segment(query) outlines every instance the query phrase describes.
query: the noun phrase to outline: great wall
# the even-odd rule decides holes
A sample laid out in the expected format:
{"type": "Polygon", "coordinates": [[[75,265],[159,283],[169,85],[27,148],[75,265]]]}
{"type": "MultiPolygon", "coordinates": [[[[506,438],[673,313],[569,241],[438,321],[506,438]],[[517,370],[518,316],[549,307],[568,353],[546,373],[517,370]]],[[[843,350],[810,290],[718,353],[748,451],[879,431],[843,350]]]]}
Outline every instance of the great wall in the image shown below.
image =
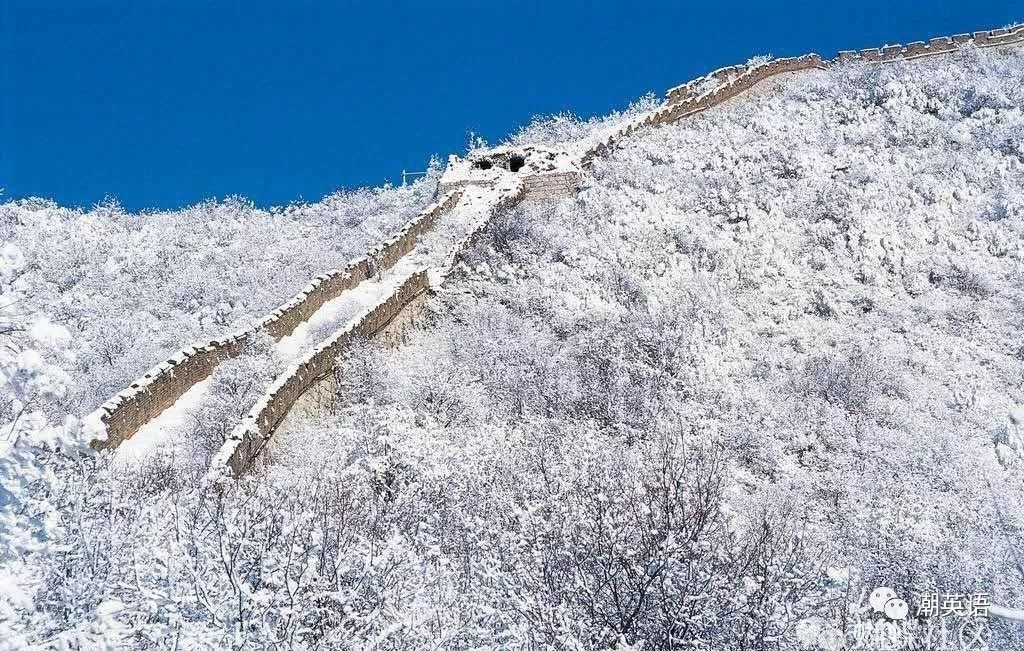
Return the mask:
{"type": "Polygon", "coordinates": [[[334,362],[356,338],[374,338],[399,318],[411,319],[424,302],[420,298],[444,284],[462,253],[497,214],[523,201],[574,196],[595,159],[638,130],[669,124],[722,104],[772,77],[853,62],[879,64],[953,53],[963,46],[994,47],[1024,42],[1024,24],[1011,27],[857,51],[842,51],[831,61],[814,54],[722,68],[669,90],[663,103],[657,108],[620,126],[581,153],[541,147],[501,147],[473,151],[464,158],[452,156],[439,184],[439,199],[384,243],[340,269],[324,273],[284,304],[246,329],[200,345],[185,348],[153,368],[87,417],[96,449],[115,448],[174,405],[182,396],[208,378],[223,360],[240,355],[254,335],[263,332],[280,341],[323,310],[325,305],[364,288],[374,300],[324,341],[310,347],[280,375],[237,426],[211,462],[209,476],[213,482],[239,477],[252,467],[298,399],[333,370],[334,362]],[[462,228],[444,253],[429,259],[416,257],[423,238],[447,218],[462,228]]]}

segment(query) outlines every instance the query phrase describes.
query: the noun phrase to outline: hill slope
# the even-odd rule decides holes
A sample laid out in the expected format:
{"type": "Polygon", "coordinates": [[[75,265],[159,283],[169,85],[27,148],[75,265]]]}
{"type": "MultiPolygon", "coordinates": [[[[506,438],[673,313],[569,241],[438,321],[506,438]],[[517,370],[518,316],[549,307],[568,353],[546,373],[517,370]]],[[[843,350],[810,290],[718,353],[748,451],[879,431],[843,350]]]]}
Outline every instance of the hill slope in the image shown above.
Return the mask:
{"type": "MultiPolygon", "coordinates": [[[[207,492],[160,464],[126,472],[94,457],[64,476],[84,473],[86,481],[66,484],[63,504],[73,514],[51,564],[36,569],[36,609],[19,612],[18,630],[35,639],[177,641],[182,646],[454,648],[515,646],[602,647],[813,648],[870,615],[858,596],[884,584],[909,600],[922,593],[988,593],[997,604],[1024,605],[1022,443],[1024,288],[1024,54],[966,48],[955,56],[881,66],[851,64],[795,76],[672,127],[645,132],[597,163],[579,198],[522,206],[493,223],[458,278],[437,296],[429,325],[397,350],[361,346],[344,362],[334,416],[298,425],[283,436],[267,468],[220,493],[207,492]]],[[[992,619],[993,649],[1024,644],[1019,626],[992,619]]],[[[534,127],[557,136],[558,123],[534,127]]]]}
{"type": "Polygon", "coordinates": [[[453,631],[473,604],[488,604],[490,618],[471,622],[537,641],[647,640],[659,646],[678,633],[731,649],[766,634],[796,642],[798,623],[836,627],[850,595],[886,584],[910,600],[924,593],[986,593],[1002,605],[1024,601],[1020,543],[1024,420],[1024,264],[1024,56],[967,50],[953,59],[871,66],[855,65],[801,75],[730,106],[633,139],[595,168],[594,180],[577,201],[524,207],[493,226],[457,293],[448,295],[435,325],[398,352],[369,351],[349,362],[359,404],[336,425],[293,435],[281,466],[296,474],[318,455],[347,478],[355,455],[365,479],[386,476],[397,522],[428,518],[450,595],[465,594],[449,612],[453,631]]]}

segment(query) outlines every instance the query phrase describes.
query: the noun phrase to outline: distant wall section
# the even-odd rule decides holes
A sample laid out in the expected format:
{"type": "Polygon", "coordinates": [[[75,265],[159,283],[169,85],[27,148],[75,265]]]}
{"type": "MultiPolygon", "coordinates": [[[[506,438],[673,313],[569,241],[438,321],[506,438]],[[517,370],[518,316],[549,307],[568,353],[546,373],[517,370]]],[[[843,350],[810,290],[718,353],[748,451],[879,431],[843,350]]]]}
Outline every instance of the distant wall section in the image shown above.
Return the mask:
{"type": "Polygon", "coordinates": [[[777,75],[811,69],[823,69],[832,65],[854,61],[881,63],[914,59],[951,53],[968,44],[983,48],[1007,45],[1024,42],[1024,24],[1011,27],[937,38],[905,45],[888,45],[878,48],[839,52],[837,58],[826,62],[817,54],[771,60],[765,63],[728,66],[671,89],[666,94],[666,101],[660,108],[630,122],[605,138],[583,154],[581,161],[583,168],[589,168],[594,159],[637,130],[670,123],[719,105],[765,80],[777,75]]]}

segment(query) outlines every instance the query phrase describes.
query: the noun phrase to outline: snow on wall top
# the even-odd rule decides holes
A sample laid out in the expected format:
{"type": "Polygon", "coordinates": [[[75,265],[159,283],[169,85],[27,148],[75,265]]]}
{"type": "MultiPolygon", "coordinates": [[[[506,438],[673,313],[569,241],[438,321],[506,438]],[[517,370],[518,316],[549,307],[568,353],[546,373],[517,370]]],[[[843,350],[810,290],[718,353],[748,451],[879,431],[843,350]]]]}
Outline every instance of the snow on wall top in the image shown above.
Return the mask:
{"type": "Polygon", "coordinates": [[[841,51],[834,61],[839,62],[860,59],[868,61],[879,62],[917,58],[955,51],[961,46],[972,43],[978,47],[989,47],[1009,44],[1024,41],[1024,25],[1015,25],[1010,27],[957,35],[932,38],[928,42],[920,41],[902,45],[887,45],[880,48],[870,48],[857,51],[841,51]]]}
{"type": "Polygon", "coordinates": [[[573,174],[579,174],[581,170],[578,158],[563,150],[531,145],[520,147],[506,146],[475,150],[463,158],[451,154],[446,168],[440,180],[441,191],[447,191],[455,187],[470,184],[475,185],[492,186],[510,172],[524,176],[535,176],[573,174]]]}

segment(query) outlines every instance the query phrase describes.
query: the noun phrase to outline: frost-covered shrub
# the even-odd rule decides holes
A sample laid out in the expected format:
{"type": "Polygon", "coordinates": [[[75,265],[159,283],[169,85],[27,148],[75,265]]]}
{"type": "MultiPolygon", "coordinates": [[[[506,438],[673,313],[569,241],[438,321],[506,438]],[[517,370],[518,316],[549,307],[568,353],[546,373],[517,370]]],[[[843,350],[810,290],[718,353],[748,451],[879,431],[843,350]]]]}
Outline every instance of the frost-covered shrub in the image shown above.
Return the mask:
{"type": "Polygon", "coordinates": [[[48,407],[67,393],[72,378],[50,359],[66,360],[72,354],[67,329],[28,307],[29,303],[17,288],[17,279],[28,272],[26,258],[16,245],[5,241],[0,247],[0,648],[24,648],[38,631],[27,625],[21,615],[34,609],[35,589],[47,555],[57,547],[66,523],[58,494],[61,484],[56,473],[74,472],[69,460],[86,451],[88,438],[74,418],[63,418],[48,407]]]}
{"type": "Polygon", "coordinates": [[[275,355],[274,341],[269,334],[262,333],[247,340],[244,352],[238,356],[224,361],[215,368],[211,376],[209,392],[200,409],[191,416],[195,419],[191,437],[205,454],[198,462],[204,469],[209,458],[225,441],[233,428],[249,410],[255,401],[264,394],[272,382],[285,368],[285,363],[275,355]]]}
{"type": "Polygon", "coordinates": [[[509,211],[495,217],[488,231],[491,246],[499,253],[507,257],[511,257],[516,244],[528,237],[529,233],[529,226],[522,218],[521,214],[516,211],[509,211]]]}
{"type": "Polygon", "coordinates": [[[874,357],[862,350],[856,350],[845,354],[836,353],[817,356],[808,360],[802,372],[798,387],[804,394],[818,397],[829,403],[840,406],[853,413],[867,411],[881,396],[899,393],[899,386],[883,365],[874,357]]]}
{"type": "Polygon", "coordinates": [[[985,277],[980,273],[967,267],[961,266],[954,266],[943,280],[951,287],[960,292],[968,296],[979,299],[983,299],[989,297],[993,291],[991,285],[985,277]]]}
{"type": "Polygon", "coordinates": [[[491,570],[496,579],[485,593],[517,638],[547,646],[570,640],[583,647],[608,648],[642,642],[655,648],[671,648],[678,639],[696,638],[724,648],[759,647],[792,636],[794,621],[823,604],[824,592],[815,577],[814,561],[796,534],[797,527],[784,508],[774,513],[765,512],[738,529],[723,518],[723,464],[714,451],[695,449],[685,454],[662,443],[638,451],[624,450],[607,441],[608,449],[581,460],[575,470],[564,469],[561,499],[547,499],[512,512],[513,526],[496,542],[503,547],[520,551],[491,570]]]}
{"type": "Polygon", "coordinates": [[[560,146],[573,149],[580,152],[594,145],[605,136],[616,131],[619,127],[656,107],[659,101],[652,92],[630,104],[626,109],[603,116],[597,116],[584,120],[571,113],[561,113],[553,116],[541,117],[534,117],[532,121],[507,139],[504,144],[516,146],[538,145],[550,147],[560,146]]]}

